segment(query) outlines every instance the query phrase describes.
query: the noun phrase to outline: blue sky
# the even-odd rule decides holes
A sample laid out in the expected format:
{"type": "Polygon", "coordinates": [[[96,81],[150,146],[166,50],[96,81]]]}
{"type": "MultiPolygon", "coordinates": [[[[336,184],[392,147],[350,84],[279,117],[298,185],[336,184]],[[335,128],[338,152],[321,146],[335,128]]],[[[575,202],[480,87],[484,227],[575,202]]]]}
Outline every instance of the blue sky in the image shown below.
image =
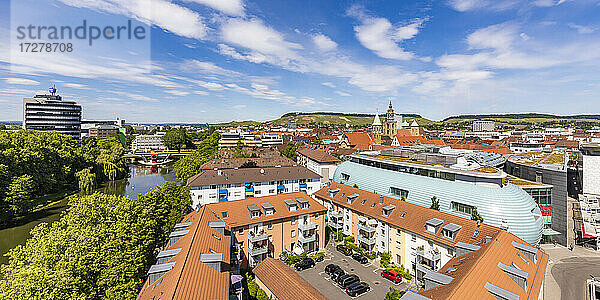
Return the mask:
{"type": "Polygon", "coordinates": [[[123,118],[130,122],[214,122],[236,120],[269,120],[291,111],[325,111],[369,113],[385,110],[391,98],[397,112],[417,113],[434,120],[457,114],[478,113],[533,112],[563,114],[600,114],[600,0],[524,0],[364,1],[135,0],[16,0],[11,3],[2,0],[0,19],[0,120],[21,120],[21,99],[45,90],[52,82],[65,98],[77,100],[84,106],[84,117],[90,119],[123,118]],[[142,43],[126,45],[122,42],[102,41],[91,47],[78,43],[75,52],[20,57],[14,40],[16,24],[30,23],[38,25],[79,24],[84,19],[105,24],[118,24],[129,18],[151,27],[151,37],[142,43]]]}

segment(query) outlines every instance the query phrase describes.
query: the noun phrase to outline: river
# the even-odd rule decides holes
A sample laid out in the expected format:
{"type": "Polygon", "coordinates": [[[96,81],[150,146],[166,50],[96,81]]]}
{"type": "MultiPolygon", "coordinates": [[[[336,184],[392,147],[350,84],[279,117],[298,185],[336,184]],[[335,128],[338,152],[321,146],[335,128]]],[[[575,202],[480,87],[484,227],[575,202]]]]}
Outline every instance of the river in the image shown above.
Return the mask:
{"type": "MultiPolygon", "coordinates": [[[[104,184],[96,190],[104,193],[111,194],[124,195],[136,200],[139,194],[144,194],[156,187],[170,181],[177,181],[175,174],[171,167],[152,168],[138,165],[130,165],[130,176],[125,179],[108,182],[104,184]]],[[[0,264],[6,264],[9,259],[3,255],[10,249],[24,243],[30,236],[29,232],[37,225],[43,222],[51,223],[59,219],[61,212],[67,208],[67,197],[51,205],[35,212],[25,217],[13,227],[0,230],[0,260],[0,264]]]]}

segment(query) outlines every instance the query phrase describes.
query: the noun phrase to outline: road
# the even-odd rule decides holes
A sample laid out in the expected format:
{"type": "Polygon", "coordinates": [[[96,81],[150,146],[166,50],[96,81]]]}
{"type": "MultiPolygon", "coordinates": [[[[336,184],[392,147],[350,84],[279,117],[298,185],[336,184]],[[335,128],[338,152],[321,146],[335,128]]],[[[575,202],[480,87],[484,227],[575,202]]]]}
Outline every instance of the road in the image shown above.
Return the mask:
{"type": "Polygon", "coordinates": [[[600,257],[573,257],[564,259],[552,266],[551,273],[554,278],[560,287],[561,293],[561,299],[585,299],[586,279],[590,279],[590,274],[600,279],[600,257]]]}

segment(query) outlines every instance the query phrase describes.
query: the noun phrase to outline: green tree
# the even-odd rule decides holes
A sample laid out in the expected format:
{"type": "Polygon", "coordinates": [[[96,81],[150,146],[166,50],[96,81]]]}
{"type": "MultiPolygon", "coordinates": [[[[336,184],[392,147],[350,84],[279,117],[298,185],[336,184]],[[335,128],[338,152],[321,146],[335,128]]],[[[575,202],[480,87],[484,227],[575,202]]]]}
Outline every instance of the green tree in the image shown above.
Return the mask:
{"type": "Polygon", "coordinates": [[[187,136],[187,130],[184,128],[180,128],[176,129],[168,129],[165,134],[161,138],[162,142],[167,148],[181,150],[182,147],[187,145],[191,143],[191,139],[187,136]]]}
{"type": "Polygon", "coordinates": [[[178,160],[175,164],[174,169],[178,178],[185,180],[192,176],[198,174],[202,165],[214,157],[217,151],[220,134],[213,130],[213,133],[209,136],[205,137],[194,152],[178,160]]]}
{"type": "Polygon", "coordinates": [[[473,220],[482,222],[484,221],[483,216],[482,218],[478,212],[476,207],[474,207],[471,213],[471,220],[473,220]]]}
{"type": "Polygon", "coordinates": [[[298,147],[298,145],[290,141],[286,146],[286,147],[282,152],[281,150],[282,155],[283,155],[289,158],[294,161],[296,161],[296,151],[298,147]]]}
{"type": "Polygon", "coordinates": [[[26,243],[9,251],[9,264],[1,266],[0,299],[135,299],[140,289],[148,269],[154,262],[153,251],[164,243],[173,227],[190,210],[191,200],[187,187],[168,183],[134,200],[120,196],[97,193],[87,196],[73,197],[69,202],[69,207],[60,219],[51,225],[43,223],[35,227],[31,232],[32,236],[26,243]]]}
{"type": "Polygon", "coordinates": [[[96,185],[96,175],[89,169],[91,168],[86,168],[74,174],[77,178],[80,191],[87,193],[91,192],[95,187],[96,185]]]}
{"type": "Polygon", "coordinates": [[[30,211],[34,207],[33,194],[35,187],[32,176],[26,174],[18,177],[14,177],[8,188],[6,200],[9,204],[10,209],[14,215],[18,215],[26,213],[30,211]]]}
{"type": "Polygon", "coordinates": [[[439,199],[438,200],[436,196],[433,196],[431,199],[431,204],[430,208],[436,210],[438,210],[439,212],[440,208],[439,199]]]}
{"type": "Polygon", "coordinates": [[[401,298],[405,293],[405,291],[403,291],[400,289],[396,289],[392,287],[389,288],[391,289],[387,292],[385,297],[384,300],[397,300],[401,298]]]}

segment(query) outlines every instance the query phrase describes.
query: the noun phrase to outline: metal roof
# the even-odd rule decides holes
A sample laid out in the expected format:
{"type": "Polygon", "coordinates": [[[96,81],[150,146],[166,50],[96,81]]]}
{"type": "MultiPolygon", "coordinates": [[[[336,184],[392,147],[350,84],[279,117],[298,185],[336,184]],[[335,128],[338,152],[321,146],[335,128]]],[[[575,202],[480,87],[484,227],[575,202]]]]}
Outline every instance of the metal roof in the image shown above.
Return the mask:
{"type": "Polygon", "coordinates": [[[409,290],[399,299],[402,300],[430,300],[432,299],[415,293],[409,290]]]}
{"type": "Polygon", "coordinates": [[[447,231],[455,232],[461,229],[462,227],[463,226],[459,225],[453,223],[449,223],[442,227],[442,229],[449,230],[447,231]]]}
{"type": "Polygon", "coordinates": [[[513,240],[512,244],[515,248],[528,252],[532,254],[537,254],[537,248],[514,241],[513,240]]]}
{"type": "Polygon", "coordinates": [[[493,294],[508,300],[518,300],[520,299],[519,295],[497,286],[488,282],[486,282],[485,287],[489,292],[493,294]]]}
{"type": "Polygon", "coordinates": [[[179,253],[180,252],[182,248],[175,248],[177,249],[164,250],[159,252],[156,258],[170,257],[175,255],[179,253]]]}
{"type": "Polygon", "coordinates": [[[251,205],[247,205],[248,210],[251,211],[260,211],[260,208],[255,204],[249,204],[251,205]]]}
{"type": "Polygon", "coordinates": [[[298,203],[308,203],[309,201],[301,197],[297,197],[296,200],[298,203]]]}
{"type": "Polygon", "coordinates": [[[340,191],[340,189],[338,188],[334,188],[336,189],[329,189],[328,192],[332,193],[336,193],[340,191]]]}
{"type": "Polygon", "coordinates": [[[214,228],[222,228],[226,227],[226,223],[224,222],[209,222],[208,225],[209,227],[214,228]]]}
{"type": "Polygon", "coordinates": [[[178,230],[180,231],[175,231],[170,234],[169,237],[169,238],[182,236],[188,233],[190,231],[188,230],[178,230]]]}
{"type": "Polygon", "coordinates": [[[462,249],[468,249],[466,250],[476,251],[480,249],[482,247],[480,246],[471,244],[463,242],[457,242],[455,246],[462,249]]]}
{"type": "Polygon", "coordinates": [[[440,226],[443,222],[444,221],[438,218],[433,218],[426,221],[427,226],[428,225],[435,226],[435,227],[440,226]]]}
{"type": "Polygon", "coordinates": [[[448,284],[454,279],[453,277],[446,275],[433,271],[428,271],[424,277],[422,278],[430,280],[443,285],[448,284]]]}
{"type": "Polygon", "coordinates": [[[205,263],[216,262],[222,262],[223,260],[223,253],[202,253],[204,254],[200,254],[199,260],[205,263]]]}
{"type": "Polygon", "coordinates": [[[388,205],[383,207],[384,210],[393,210],[396,206],[392,204],[390,204],[388,205]]]}
{"type": "Polygon", "coordinates": [[[191,222],[182,222],[184,223],[179,223],[174,226],[175,229],[185,228],[190,226],[193,223],[191,222]]]}
{"type": "Polygon", "coordinates": [[[171,270],[174,266],[176,262],[169,262],[171,263],[166,263],[162,264],[152,265],[149,270],[147,274],[149,275],[152,274],[164,272],[171,270]]]}
{"type": "Polygon", "coordinates": [[[542,236],[543,218],[534,218],[534,216],[541,215],[540,209],[531,196],[518,186],[511,184],[501,187],[492,187],[415,175],[367,166],[347,161],[339,165],[335,170],[333,180],[351,186],[356,183],[362,189],[400,200],[400,196],[391,193],[390,186],[409,191],[409,195],[406,199],[407,202],[429,208],[431,204],[431,197],[438,196],[441,211],[465,218],[465,214],[452,210],[451,202],[456,202],[476,207],[480,215],[484,218],[486,223],[500,228],[504,220],[508,224],[510,232],[530,244],[537,244],[542,236]],[[350,175],[350,179],[345,181],[342,177],[342,173],[350,175]],[[441,193],[445,197],[440,197],[441,193]]]}
{"type": "Polygon", "coordinates": [[[356,198],[360,195],[358,194],[355,193],[355,194],[348,195],[347,198],[350,199],[356,198]]]}
{"type": "Polygon", "coordinates": [[[264,209],[273,209],[274,207],[273,205],[268,202],[263,202],[262,204],[261,202],[261,207],[264,209]]]}
{"type": "Polygon", "coordinates": [[[515,268],[515,267],[504,264],[502,262],[498,262],[498,267],[504,271],[511,274],[515,275],[522,278],[526,279],[529,277],[529,273],[526,272],[522,270],[515,268]]]}
{"type": "Polygon", "coordinates": [[[298,204],[292,199],[285,199],[284,202],[287,206],[294,206],[298,204]]]}

